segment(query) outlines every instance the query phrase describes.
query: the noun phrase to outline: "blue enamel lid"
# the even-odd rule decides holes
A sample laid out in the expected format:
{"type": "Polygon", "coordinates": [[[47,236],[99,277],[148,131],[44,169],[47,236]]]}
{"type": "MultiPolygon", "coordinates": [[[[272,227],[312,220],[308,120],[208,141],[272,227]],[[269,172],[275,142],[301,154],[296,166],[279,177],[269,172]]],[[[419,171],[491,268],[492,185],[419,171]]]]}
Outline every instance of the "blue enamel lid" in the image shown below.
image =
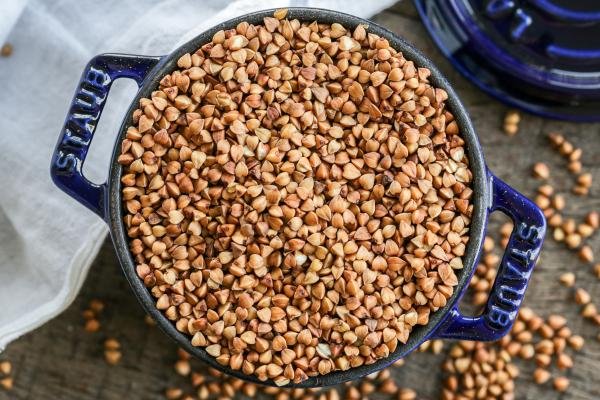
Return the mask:
{"type": "Polygon", "coordinates": [[[426,27],[441,50],[454,66],[473,83],[489,94],[510,105],[547,117],[577,121],[600,121],[600,0],[415,0],[416,7],[426,27]]]}

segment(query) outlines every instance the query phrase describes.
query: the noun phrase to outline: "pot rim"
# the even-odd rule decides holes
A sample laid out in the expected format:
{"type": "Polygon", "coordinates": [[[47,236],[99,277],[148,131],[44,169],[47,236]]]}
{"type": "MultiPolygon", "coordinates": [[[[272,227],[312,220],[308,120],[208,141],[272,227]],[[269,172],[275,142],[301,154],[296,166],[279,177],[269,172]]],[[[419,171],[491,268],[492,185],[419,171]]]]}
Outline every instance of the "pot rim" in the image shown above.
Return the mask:
{"type": "MultiPolygon", "coordinates": [[[[431,338],[458,303],[465,291],[478,261],[487,223],[488,207],[491,200],[491,188],[482,150],[467,111],[449,82],[430,60],[414,47],[394,33],[368,20],[333,10],[301,7],[289,7],[288,18],[325,23],[339,22],[351,31],[359,24],[369,25],[367,31],[386,38],[392,47],[400,51],[418,67],[426,67],[431,70],[430,80],[434,86],[444,89],[448,94],[447,107],[454,115],[465,143],[471,170],[473,174],[473,211],[470,227],[470,235],[463,258],[464,268],[457,273],[459,282],[447,304],[431,315],[427,325],[414,327],[406,344],[401,345],[387,357],[370,364],[309,378],[298,384],[292,382],[284,387],[320,387],[338,384],[365,376],[385,368],[414,350],[423,342],[431,338]]],[[[188,352],[218,370],[234,377],[259,384],[277,386],[272,380],[260,381],[255,375],[248,375],[221,365],[201,347],[191,346],[190,336],[177,331],[174,325],[155,306],[154,298],[137,275],[134,260],[129,250],[129,242],[123,222],[123,211],[121,193],[121,166],[117,161],[120,150],[120,145],[131,122],[132,113],[138,106],[140,98],[149,96],[156,88],[161,77],[177,68],[176,62],[183,54],[194,51],[212,39],[214,33],[222,29],[229,29],[244,21],[254,24],[260,23],[264,17],[273,15],[274,9],[267,9],[243,15],[218,24],[200,34],[162,58],[147,76],[125,114],[113,151],[108,180],[107,198],[105,202],[108,213],[107,218],[111,235],[121,267],[135,294],[145,310],[157,323],[161,330],[188,352]]]]}

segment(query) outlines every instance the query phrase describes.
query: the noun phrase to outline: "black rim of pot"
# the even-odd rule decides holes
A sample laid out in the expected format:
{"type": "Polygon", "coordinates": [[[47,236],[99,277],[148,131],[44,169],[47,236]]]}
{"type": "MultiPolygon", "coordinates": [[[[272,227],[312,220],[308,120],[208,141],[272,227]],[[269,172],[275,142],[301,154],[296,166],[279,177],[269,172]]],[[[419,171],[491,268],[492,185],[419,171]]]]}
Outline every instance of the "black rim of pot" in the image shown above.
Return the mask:
{"type": "MultiPolygon", "coordinates": [[[[431,70],[430,82],[436,87],[444,89],[448,94],[447,107],[454,115],[465,143],[470,167],[473,174],[473,202],[474,206],[466,252],[463,258],[464,268],[457,273],[459,282],[453,294],[445,306],[431,315],[427,325],[415,327],[406,344],[399,344],[396,350],[387,357],[379,360],[372,364],[312,377],[298,384],[291,382],[286,387],[318,387],[334,385],[359,378],[385,368],[412,351],[424,341],[434,337],[436,330],[451,310],[456,307],[476,267],[487,223],[487,207],[490,189],[482,150],[468,114],[453,88],[432,62],[411,45],[392,32],[370,21],[338,11],[314,8],[289,8],[287,18],[310,22],[329,23],[338,22],[351,31],[359,24],[368,26],[367,31],[388,39],[392,47],[402,52],[407,60],[413,61],[417,67],[425,67],[431,70]]],[[[214,33],[220,30],[234,28],[238,23],[246,21],[252,24],[260,24],[265,16],[273,16],[274,8],[243,15],[214,26],[179,47],[161,60],[148,75],[125,115],[113,152],[108,182],[109,189],[107,198],[108,220],[112,239],[122,268],[135,294],[145,310],[157,323],[159,327],[181,347],[191,354],[218,370],[235,377],[259,384],[276,386],[272,380],[260,381],[255,375],[248,375],[221,365],[201,347],[191,346],[190,336],[182,333],[155,306],[155,300],[136,273],[135,263],[128,246],[129,242],[123,222],[123,211],[121,193],[121,166],[117,161],[121,142],[131,121],[132,114],[142,97],[150,97],[150,93],[157,88],[160,78],[178,68],[176,62],[183,54],[194,51],[211,40],[214,33]]]]}

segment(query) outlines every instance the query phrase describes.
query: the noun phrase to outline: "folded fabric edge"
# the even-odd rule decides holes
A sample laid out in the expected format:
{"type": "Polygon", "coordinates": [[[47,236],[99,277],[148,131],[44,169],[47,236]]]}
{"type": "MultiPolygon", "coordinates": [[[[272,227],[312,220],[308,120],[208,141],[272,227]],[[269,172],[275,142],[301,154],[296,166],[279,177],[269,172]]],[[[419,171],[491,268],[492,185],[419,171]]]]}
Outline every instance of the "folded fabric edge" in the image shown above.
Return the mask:
{"type": "Polygon", "coordinates": [[[11,1],[3,2],[0,6],[0,15],[2,15],[3,20],[0,24],[0,46],[4,43],[14,26],[16,24],[27,4],[27,0],[13,0],[11,1]]]}
{"type": "Polygon", "coordinates": [[[10,324],[0,328],[0,352],[4,351],[7,345],[21,336],[41,326],[64,311],[74,300],[78,294],[85,279],[88,271],[103,243],[108,230],[106,224],[102,221],[98,221],[91,226],[88,232],[88,240],[83,243],[75,253],[67,267],[69,275],[62,288],[55,298],[38,308],[32,310],[10,324]]]}

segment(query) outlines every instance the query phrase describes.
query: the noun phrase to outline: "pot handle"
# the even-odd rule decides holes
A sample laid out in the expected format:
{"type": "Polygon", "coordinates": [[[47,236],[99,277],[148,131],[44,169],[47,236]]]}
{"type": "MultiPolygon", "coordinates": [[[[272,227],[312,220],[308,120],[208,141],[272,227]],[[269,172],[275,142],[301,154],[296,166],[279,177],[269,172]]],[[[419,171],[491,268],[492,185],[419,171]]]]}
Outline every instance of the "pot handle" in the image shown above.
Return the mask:
{"type": "Polygon", "coordinates": [[[462,315],[457,305],[451,310],[434,335],[438,338],[461,339],[483,341],[491,341],[498,340],[509,332],[516,319],[541,248],[546,230],[546,221],[541,209],[523,195],[490,173],[489,177],[492,189],[492,195],[490,211],[498,210],[509,216],[515,224],[484,311],[480,316],[471,317],[462,315]]]}
{"type": "Polygon", "coordinates": [[[115,79],[126,78],[135,80],[140,88],[148,73],[159,61],[161,57],[155,57],[119,54],[102,54],[93,58],[85,67],[52,157],[50,173],[53,181],[59,188],[101,217],[105,218],[105,193],[107,189],[107,183],[96,184],[88,180],[82,173],[82,168],[93,136],[107,99],[110,88],[115,79]]]}

